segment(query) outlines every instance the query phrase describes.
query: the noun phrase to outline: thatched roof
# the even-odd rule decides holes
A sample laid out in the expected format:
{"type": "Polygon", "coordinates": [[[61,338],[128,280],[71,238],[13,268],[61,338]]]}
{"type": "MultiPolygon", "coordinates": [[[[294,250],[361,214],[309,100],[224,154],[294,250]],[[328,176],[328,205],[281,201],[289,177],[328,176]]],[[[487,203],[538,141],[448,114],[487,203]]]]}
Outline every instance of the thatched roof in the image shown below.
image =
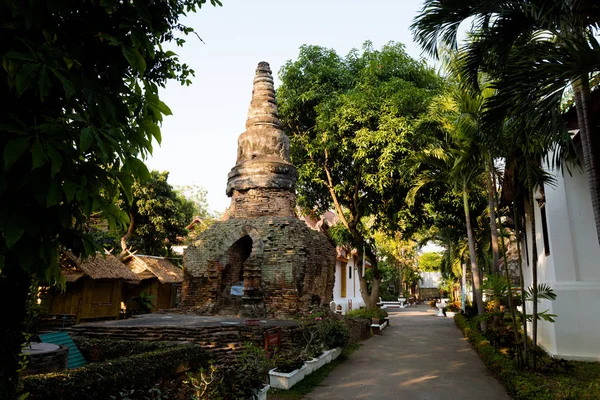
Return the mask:
{"type": "Polygon", "coordinates": [[[162,283],[181,283],[183,280],[183,271],[166,259],[157,257],[140,255],[131,255],[123,261],[129,268],[133,272],[142,280],[156,277],[162,283]]]}
{"type": "Polygon", "coordinates": [[[69,252],[61,253],[60,264],[61,270],[67,281],[68,282],[74,282],[84,276],[87,276],[92,279],[122,279],[129,282],[139,283],[140,279],[137,275],[133,273],[121,262],[114,256],[110,254],[104,254],[97,253],[95,257],[91,257],[82,261],[69,252]]]}

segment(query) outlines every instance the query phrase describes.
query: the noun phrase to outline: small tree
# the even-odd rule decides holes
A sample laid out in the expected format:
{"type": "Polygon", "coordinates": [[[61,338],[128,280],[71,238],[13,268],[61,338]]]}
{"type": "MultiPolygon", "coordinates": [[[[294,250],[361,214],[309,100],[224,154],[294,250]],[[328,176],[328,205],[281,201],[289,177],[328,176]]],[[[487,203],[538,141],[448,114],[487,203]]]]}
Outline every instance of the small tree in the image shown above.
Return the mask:
{"type": "MultiPolygon", "coordinates": [[[[160,122],[171,111],[158,97],[158,90],[172,78],[188,85],[191,71],[187,65],[180,63],[176,53],[163,49],[163,43],[174,42],[180,45],[185,41],[177,34],[188,34],[193,30],[180,23],[181,16],[202,6],[207,0],[158,1],[79,1],[7,0],[0,3],[0,56],[2,63],[0,70],[0,152],[2,156],[0,178],[0,304],[10,305],[3,316],[3,327],[0,331],[0,392],[3,398],[14,399],[16,395],[18,356],[24,340],[22,329],[26,300],[32,276],[44,281],[61,281],[58,259],[60,249],[67,249],[84,256],[95,254],[94,240],[84,232],[87,218],[95,211],[100,211],[112,227],[127,223],[127,215],[114,204],[121,189],[130,197],[134,178],[148,174],[141,159],[152,150],[152,140],[160,141],[160,122]]],[[[213,5],[220,4],[219,0],[210,0],[213,5]]]]}

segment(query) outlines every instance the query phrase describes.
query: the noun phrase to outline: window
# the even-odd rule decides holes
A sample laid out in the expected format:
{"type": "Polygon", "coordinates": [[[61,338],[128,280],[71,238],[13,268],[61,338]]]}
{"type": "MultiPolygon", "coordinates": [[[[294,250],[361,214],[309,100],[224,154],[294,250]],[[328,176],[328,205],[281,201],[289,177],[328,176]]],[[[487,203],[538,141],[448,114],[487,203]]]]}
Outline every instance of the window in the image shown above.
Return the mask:
{"type": "Polygon", "coordinates": [[[348,275],[349,279],[352,279],[352,266],[349,266],[348,269],[348,275]]]}

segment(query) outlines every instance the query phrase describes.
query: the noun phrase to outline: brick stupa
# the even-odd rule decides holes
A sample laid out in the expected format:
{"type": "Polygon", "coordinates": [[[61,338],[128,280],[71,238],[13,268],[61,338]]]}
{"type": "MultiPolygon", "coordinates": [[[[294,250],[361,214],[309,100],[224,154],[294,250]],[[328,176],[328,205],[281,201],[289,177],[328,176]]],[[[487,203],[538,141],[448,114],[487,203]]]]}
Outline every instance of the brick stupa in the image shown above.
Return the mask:
{"type": "Polygon", "coordinates": [[[228,220],[216,223],[202,233],[198,241],[184,252],[184,281],[182,291],[182,308],[201,314],[214,314],[253,317],[287,318],[309,310],[313,304],[328,304],[332,300],[336,251],[324,235],[308,228],[295,214],[295,187],[297,172],[290,160],[288,139],[279,120],[272,75],[268,63],[262,61],[257,68],[245,132],[239,136],[237,162],[229,174],[226,193],[232,198],[228,220]]]}

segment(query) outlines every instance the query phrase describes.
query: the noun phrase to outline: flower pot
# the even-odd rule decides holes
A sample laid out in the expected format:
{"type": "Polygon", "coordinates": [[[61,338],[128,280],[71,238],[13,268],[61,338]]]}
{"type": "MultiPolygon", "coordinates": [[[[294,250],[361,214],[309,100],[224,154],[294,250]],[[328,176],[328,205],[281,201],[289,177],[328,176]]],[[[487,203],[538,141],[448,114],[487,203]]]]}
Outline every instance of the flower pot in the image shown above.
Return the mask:
{"type": "Polygon", "coordinates": [[[270,388],[270,385],[266,385],[266,386],[259,390],[257,393],[253,398],[255,400],[267,400],[267,393],[270,388]]]}
{"type": "Polygon", "coordinates": [[[269,378],[270,386],[274,388],[279,389],[288,390],[305,377],[309,372],[308,366],[305,364],[300,368],[295,370],[289,373],[277,372],[276,369],[269,371],[269,378]]]}
{"type": "Polygon", "coordinates": [[[330,356],[331,356],[331,360],[335,360],[336,359],[340,356],[342,352],[342,348],[340,347],[336,347],[336,348],[329,350],[330,356]]]}
{"type": "Polygon", "coordinates": [[[327,351],[326,351],[316,358],[314,358],[305,362],[308,367],[309,371],[308,374],[309,374],[317,370],[326,364],[331,360],[327,351]]]}
{"type": "Polygon", "coordinates": [[[453,311],[446,311],[446,317],[450,318],[454,318],[454,317],[456,313],[453,311]]]}

